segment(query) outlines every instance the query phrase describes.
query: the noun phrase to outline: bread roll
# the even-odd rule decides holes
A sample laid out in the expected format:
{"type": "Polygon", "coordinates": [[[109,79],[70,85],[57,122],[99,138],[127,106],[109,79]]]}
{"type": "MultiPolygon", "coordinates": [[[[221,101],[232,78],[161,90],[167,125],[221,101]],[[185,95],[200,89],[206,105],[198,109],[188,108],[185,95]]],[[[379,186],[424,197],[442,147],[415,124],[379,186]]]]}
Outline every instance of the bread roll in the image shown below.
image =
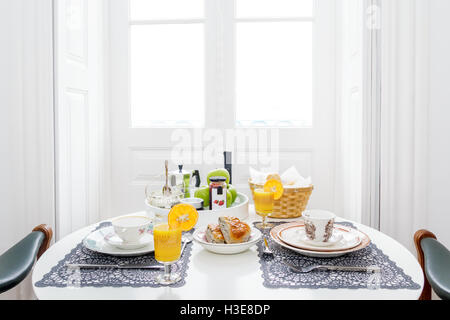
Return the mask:
{"type": "Polygon", "coordinates": [[[212,243],[224,244],[225,242],[224,237],[218,224],[209,224],[206,231],[205,235],[207,242],[212,243]]]}
{"type": "Polygon", "coordinates": [[[248,242],[251,232],[249,225],[241,221],[237,218],[233,217],[219,217],[219,226],[224,238],[224,239],[227,244],[240,243],[248,242]]]}

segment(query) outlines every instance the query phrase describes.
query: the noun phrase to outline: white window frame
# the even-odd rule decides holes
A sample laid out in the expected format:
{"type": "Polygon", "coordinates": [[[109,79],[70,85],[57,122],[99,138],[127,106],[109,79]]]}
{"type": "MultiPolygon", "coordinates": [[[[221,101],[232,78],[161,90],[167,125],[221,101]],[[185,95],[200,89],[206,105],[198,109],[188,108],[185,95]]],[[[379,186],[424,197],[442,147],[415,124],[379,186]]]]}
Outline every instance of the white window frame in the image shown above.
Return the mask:
{"type": "MultiPolygon", "coordinates": [[[[330,0],[314,0],[313,17],[307,17],[296,16],[288,17],[240,18],[235,17],[235,0],[205,0],[205,16],[201,18],[185,19],[129,20],[129,0],[110,0],[110,33],[111,66],[114,74],[126,74],[128,78],[128,87],[130,83],[130,66],[122,64],[118,65],[116,61],[129,61],[129,41],[122,41],[125,39],[129,40],[129,26],[134,25],[171,24],[183,24],[204,23],[205,29],[205,111],[203,128],[230,128],[243,127],[237,125],[236,116],[236,98],[235,94],[236,74],[236,23],[295,21],[313,22],[322,21],[320,26],[314,25],[313,45],[315,59],[320,61],[325,56],[334,54],[334,52],[326,52],[318,47],[315,37],[327,37],[322,43],[327,41],[334,42],[334,36],[326,31],[334,24],[335,4],[330,0]],[[320,19],[316,18],[321,15],[320,19]]],[[[117,90],[111,89],[111,102],[120,101],[127,104],[131,109],[129,90],[124,97],[124,90],[117,90]]],[[[317,89],[313,89],[313,109],[316,103],[320,103],[321,99],[317,89]]],[[[313,78],[321,78],[315,74],[325,71],[314,62],[313,78]]],[[[179,128],[179,126],[167,125],[152,125],[145,128],[179,128]]],[[[291,129],[300,129],[304,127],[286,125],[280,128],[291,129]]],[[[313,110],[313,126],[317,115],[313,110]]],[[[332,91],[328,89],[327,95],[334,95],[332,91]]],[[[316,87],[319,85],[316,80],[312,79],[316,87]]],[[[324,60],[332,60],[327,56],[324,60]]],[[[196,126],[186,126],[191,129],[196,126]]],[[[268,129],[271,126],[263,126],[268,129]]]]}
{"type": "MultiPolygon", "coordinates": [[[[138,210],[144,186],[151,181],[150,177],[157,173],[162,159],[169,159],[175,142],[170,137],[180,127],[157,127],[135,128],[131,126],[129,90],[126,89],[130,84],[126,77],[130,71],[127,64],[129,32],[128,0],[110,0],[109,42],[109,74],[107,78],[109,82],[111,161],[110,172],[112,207],[111,215],[138,210]]],[[[277,132],[278,147],[271,151],[278,152],[281,172],[294,163],[298,164],[300,171],[310,174],[317,189],[310,204],[312,208],[317,207],[334,210],[336,197],[334,189],[336,158],[336,115],[337,93],[336,46],[336,8],[339,4],[334,0],[315,0],[315,14],[313,50],[316,61],[313,65],[313,127],[281,127],[277,132]]],[[[191,149],[201,152],[207,152],[202,140],[210,139],[202,133],[215,132],[225,134],[226,129],[236,129],[234,97],[234,71],[235,54],[233,37],[222,37],[228,53],[220,58],[217,46],[206,46],[207,57],[213,61],[221,60],[222,70],[211,63],[206,68],[206,114],[204,130],[185,127],[185,136],[193,137],[191,149]],[[220,98],[216,93],[220,87],[224,93],[224,98],[220,98]],[[228,106],[226,110],[219,105],[228,106]],[[218,69],[223,71],[219,75],[218,69]]],[[[219,10],[218,5],[222,3],[221,12],[228,17],[234,13],[231,6],[226,4],[234,0],[205,0],[208,6],[207,10],[219,10]]],[[[235,183],[238,190],[248,191],[248,183],[245,178],[249,169],[241,163],[240,167],[234,166],[234,171],[241,179],[235,183]]],[[[219,27],[217,19],[212,19],[207,16],[206,21],[211,27],[207,29],[206,37],[214,37],[219,27]]],[[[222,163],[208,164],[194,160],[199,169],[205,172],[222,163]]],[[[254,152],[256,145],[239,146],[237,151],[247,153],[254,152]]],[[[233,24],[225,29],[234,31],[233,24]]],[[[264,129],[273,129],[268,126],[264,129]]]]}

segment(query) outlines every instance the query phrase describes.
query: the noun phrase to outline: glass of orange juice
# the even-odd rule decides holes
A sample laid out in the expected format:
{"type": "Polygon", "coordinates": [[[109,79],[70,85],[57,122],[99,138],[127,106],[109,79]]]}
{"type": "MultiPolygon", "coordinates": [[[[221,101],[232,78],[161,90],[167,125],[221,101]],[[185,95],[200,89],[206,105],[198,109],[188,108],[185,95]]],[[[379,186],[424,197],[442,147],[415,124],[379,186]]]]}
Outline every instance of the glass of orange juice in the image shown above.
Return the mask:
{"type": "Polygon", "coordinates": [[[255,225],[259,228],[264,229],[272,228],[274,224],[266,223],[266,218],[269,214],[273,212],[274,202],[274,192],[270,191],[264,191],[264,189],[256,189],[254,192],[254,196],[255,210],[258,215],[262,217],[262,222],[255,225]]]}
{"type": "Polygon", "coordinates": [[[153,232],[154,237],[155,257],[156,260],[164,265],[164,273],[157,278],[157,283],[164,285],[169,285],[178,282],[182,277],[178,274],[172,272],[172,265],[180,259],[182,238],[182,229],[170,227],[168,223],[156,225],[153,232]]]}

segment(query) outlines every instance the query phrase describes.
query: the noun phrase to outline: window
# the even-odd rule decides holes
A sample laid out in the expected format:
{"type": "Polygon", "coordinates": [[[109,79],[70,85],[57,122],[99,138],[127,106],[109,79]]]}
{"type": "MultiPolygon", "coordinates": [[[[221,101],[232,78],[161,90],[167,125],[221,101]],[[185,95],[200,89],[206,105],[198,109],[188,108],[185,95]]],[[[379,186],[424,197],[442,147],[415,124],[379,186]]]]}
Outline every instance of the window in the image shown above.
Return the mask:
{"type": "Polygon", "coordinates": [[[236,5],[236,40],[237,44],[236,79],[236,120],[238,125],[245,126],[294,126],[307,127],[312,125],[312,67],[313,1],[279,0],[237,0],[236,5]]]}
{"type": "Polygon", "coordinates": [[[222,148],[244,156],[233,163],[234,183],[239,192],[248,192],[248,167],[253,165],[251,158],[258,153],[258,168],[272,167],[272,158],[281,172],[294,164],[303,175],[312,176],[317,189],[311,205],[320,204],[320,208],[331,208],[333,199],[336,140],[336,24],[337,0],[110,0],[110,73],[109,80],[111,107],[110,117],[111,135],[111,184],[114,213],[138,211],[142,203],[143,187],[147,184],[158,184],[153,177],[162,173],[164,160],[171,159],[173,167],[182,162],[190,169],[198,169],[203,174],[223,164],[222,148]],[[174,151],[180,144],[180,136],[187,153],[193,156],[184,158],[174,151]],[[256,135],[258,140],[242,138],[233,146],[228,145],[241,137],[256,135]],[[205,162],[205,155],[215,160],[205,162]],[[224,147],[220,138],[214,138],[223,134],[224,147]],[[209,148],[210,143],[215,146],[215,151],[209,148]]]}
{"type": "Polygon", "coordinates": [[[131,122],[133,127],[162,126],[202,126],[205,120],[197,115],[203,115],[205,106],[204,77],[204,11],[203,0],[130,0],[130,86],[131,122]]]}
{"type": "Polygon", "coordinates": [[[209,121],[220,127],[264,126],[277,127],[310,127],[313,123],[313,31],[314,25],[313,0],[129,0],[129,95],[131,126],[135,128],[146,127],[204,127],[209,121]],[[222,114],[231,115],[220,120],[214,119],[222,114]]]}

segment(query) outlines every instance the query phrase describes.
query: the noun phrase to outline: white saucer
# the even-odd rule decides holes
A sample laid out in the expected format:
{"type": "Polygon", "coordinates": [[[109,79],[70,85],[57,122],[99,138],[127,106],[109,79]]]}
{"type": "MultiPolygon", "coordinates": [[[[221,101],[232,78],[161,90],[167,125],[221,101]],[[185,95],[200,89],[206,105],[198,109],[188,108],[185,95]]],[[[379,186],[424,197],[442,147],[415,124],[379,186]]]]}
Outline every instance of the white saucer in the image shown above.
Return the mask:
{"type": "Polygon", "coordinates": [[[133,250],[142,248],[153,242],[153,238],[151,234],[147,234],[143,235],[141,239],[138,242],[130,243],[125,242],[112,231],[112,232],[106,234],[104,238],[107,243],[120,249],[125,250],[133,250]]]}
{"type": "Polygon", "coordinates": [[[105,240],[105,236],[109,234],[114,232],[112,225],[92,232],[87,236],[83,239],[83,244],[87,249],[104,254],[115,256],[140,256],[145,255],[154,251],[154,244],[153,239],[154,238],[150,237],[152,241],[143,247],[136,249],[123,250],[115,246],[110,244],[105,240]]]}
{"type": "Polygon", "coordinates": [[[313,247],[330,247],[335,245],[343,239],[343,235],[341,230],[335,229],[334,228],[333,233],[328,242],[319,242],[313,241],[309,239],[304,228],[300,228],[296,230],[297,234],[299,240],[313,247]]]}
{"type": "Polygon", "coordinates": [[[304,226],[294,226],[292,227],[286,228],[280,231],[278,235],[282,241],[291,246],[307,250],[326,251],[338,251],[350,249],[356,247],[362,242],[358,232],[354,232],[352,228],[346,229],[348,228],[334,227],[333,234],[328,243],[319,243],[309,240],[307,237],[304,226]]]}

